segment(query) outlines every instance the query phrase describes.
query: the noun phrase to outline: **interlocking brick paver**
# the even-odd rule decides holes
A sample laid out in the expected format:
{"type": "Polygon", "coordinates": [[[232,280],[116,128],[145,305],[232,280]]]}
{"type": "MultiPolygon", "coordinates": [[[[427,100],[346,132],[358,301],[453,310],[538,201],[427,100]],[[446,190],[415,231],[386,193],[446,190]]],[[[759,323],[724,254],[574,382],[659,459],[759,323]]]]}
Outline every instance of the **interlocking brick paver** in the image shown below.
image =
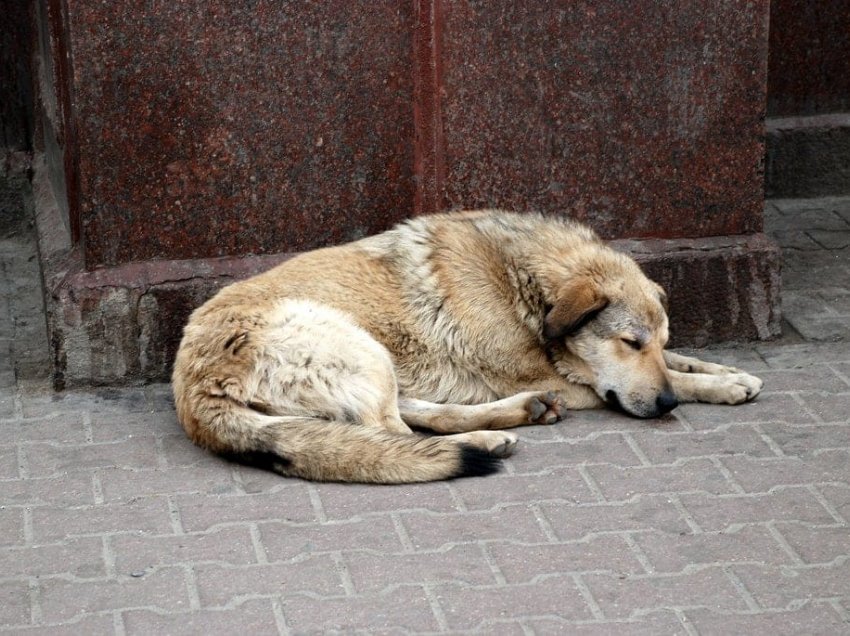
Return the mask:
{"type": "Polygon", "coordinates": [[[774,608],[779,609],[788,608],[792,602],[814,599],[850,598],[848,583],[850,579],[850,560],[843,560],[838,564],[792,567],[777,567],[753,565],[737,565],[730,568],[746,587],[749,592],[762,608],[774,608]]]}
{"type": "Polygon", "coordinates": [[[403,550],[403,546],[390,516],[374,516],[360,519],[318,524],[294,525],[271,522],[259,524],[259,531],[267,558],[271,562],[291,559],[299,555],[322,552],[369,550],[378,554],[395,553],[403,550]]]}
{"type": "Polygon", "coordinates": [[[82,634],[91,635],[105,635],[115,633],[115,620],[110,614],[101,614],[81,617],[75,620],[70,620],[59,623],[43,623],[38,625],[24,626],[16,626],[12,633],[28,636],[78,636],[82,634]]]}
{"type": "Polygon", "coordinates": [[[142,468],[156,466],[156,446],[151,438],[141,438],[110,443],[80,445],[43,443],[31,443],[26,445],[25,450],[31,477],[50,477],[72,470],[87,468],[123,467],[132,468],[142,468]]]}
{"type": "Polygon", "coordinates": [[[664,464],[671,463],[684,457],[743,454],[759,457],[771,456],[775,454],[757,432],[751,427],[745,425],[731,427],[725,430],[700,431],[689,433],[670,433],[648,432],[643,434],[635,433],[633,437],[643,452],[652,463],[664,464]]]}
{"type": "Polygon", "coordinates": [[[793,395],[774,393],[757,397],[756,401],[733,407],[718,405],[696,404],[686,404],[678,407],[694,430],[730,429],[734,432],[745,431],[743,427],[734,425],[744,422],[749,423],[770,423],[774,422],[803,423],[813,423],[817,421],[814,415],[797,401],[793,395]]]}
{"type": "Polygon", "coordinates": [[[360,633],[612,634],[833,634],[850,632],[850,246],[842,247],[843,235],[821,233],[821,227],[850,219],[850,198],[768,205],[767,230],[786,245],[784,313],[792,332],[783,341],[682,352],[763,375],[765,390],[755,402],[737,406],[686,404],[657,420],[638,420],[608,410],[571,412],[557,425],[518,428],[520,447],[498,475],[443,483],[389,487],[308,483],[225,461],[193,445],[179,428],[169,385],[51,392],[42,377],[49,364],[31,243],[0,242],[0,605],[0,631],[25,634],[360,633]]]}
{"type": "Polygon", "coordinates": [[[272,493],[249,494],[201,495],[178,495],[173,498],[179,509],[183,526],[186,531],[199,531],[206,530],[219,524],[249,521],[276,520],[299,522],[312,521],[315,517],[310,501],[306,484],[290,480],[285,487],[272,493]]]}
{"type": "MultiPolygon", "coordinates": [[[[501,474],[490,478],[491,488],[483,489],[473,480],[460,480],[452,486],[468,509],[473,510],[489,509],[499,505],[523,503],[529,501],[562,500],[575,503],[583,503],[597,501],[595,496],[576,468],[555,468],[550,471],[528,475],[513,475],[501,474]]],[[[534,448],[526,452],[534,452],[534,448]]]]}
{"type": "Polygon", "coordinates": [[[299,593],[307,593],[312,596],[334,596],[344,594],[344,588],[334,560],[328,555],[318,555],[291,562],[242,566],[229,566],[202,563],[195,566],[194,570],[200,602],[203,607],[218,607],[229,604],[232,599],[238,600],[242,597],[299,593]]]}
{"type": "Polygon", "coordinates": [[[560,540],[571,540],[580,539],[589,534],[599,532],[657,530],[672,533],[689,532],[689,527],[674,504],[668,497],[661,495],[642,495],[624,503],[605,504],[572,505],[548,503],[541,506],[543,513],[550,523],[555,534],[560,540]]]}
{"type": "Polygon", "coordinates": [[[682,623],[674,613],[669,611],[658,611],[627,620],[598,620],[593,622],[580,624],[548,618],[522,621],[527,625],[539,636],[553,636],[568,633],[572,636],[610,636],[614,634],[629,636],[656,636],[660,634],[670,635],[686,633],[682,623]]]}
{"type": "Polygon", "coordinates": [[[797,523],[782,523],[777,525],[777,530],[795,553],[807,564],[820,564],[829,563],[840,558],[850,558],[850,527],[844,526],[813,526],[797,523]]]}
{"type": "Polygon", "coordinates": [[[141,470],[129,469],[112,469],[104,471],[102,477],[102,490],[106,502],[127,500],[137,497],[167,493],[171,494],[192,493],[215,495],[223,495],[239,493],[239,486],[234,480],[231,472],[224,466],[215,463],[189,467],[184,466],[157,469],[155,463],[141,470]]]}
{"type": "Polygon", "coordinates": [[[117,532],[144,532],[165,533],[171,530],[171,520],[167,501],[161,497],[156,498],[144,498],[123,503],[73,507],[64,507],[60,505],[52,505],[32,508],[34,540],[38,542],[50,542],[79,535],[90,535],[117,532]]]}
{"type": "Polygon", "coordinates": [[[496,543],[488,546],[488,550],[495,564],[508,583],[527,583],[542,575],[569,572],[582,572],[607,571],[616,574],[635,574],[644,572],[643,567],[623,536],[613,535],[595,535],[584,540],[569,542],[530,545],[521,543],[496,543]]]}
{"type": "Polygon", "coordinates": [[[403,524],[415,549],[432,549],[457,542],[491,541],[508,541],[513,540],[534,543],[546,542],[546,536],[533,510],[524,505],[515,505],[488,511],[480,511],[452,514],[435,514],[416,512],[400,514],[403,524]]]}
{"type": "Polygon", "coordinates": [[[67,574],[80,578],[104,577],[108,574],[104,559],[103,540],[99,537],[86,537],[69,540],[63,543],[30,546],[0,551],[0,577],[34,577],[67,574]]]}
{"type": "Polygon", "coordinates": [[[134,534],[118,535],[109,538],[114,558],[114,567],[118,573],[129,574],[171,564],[209,562],[237,565],[256,563],[256,556],[251,537],[250,528],[247,524],[243,526],[225,527],[203,533],[158,536],[134,534]]]}
{"type": "Polygon", "coordinates": [[[706,531],[724,530],[736,524],[788,520],[796,520],[824,524],[833,523],[834,519],[812,494],[809,490],[803,487],[784,487],[766,493],[750,495],[714,496],[699,494],[681,494],[681,501],[699,526],[706,531]]]}
{"type": "Polygon", "coordinates": [[[571,621],[591,620],[593,614],[575,579],[568,575],[544,577],[533,583],[520,585],[469,587],[450,584],[435,587],[434,592],[443,611],[450,629],[464,630],[473,629],[493,619],[505,620],[546,615],[558,616],[571,621]]]}
{"type": "Polygon", "coordinates": [[[633,533],[632,538],[644,555],[655,572],[664,573],[681,572],[694,565],[707,565],[742,562],[750,562],[774,565],[793,564],[793,560],[777,541],[765,525],[746,525],[735,530],[695,534],[662,534],[657,532],[633,533]]]}
{"type": "Polygon", "coordinates": [[[427,593],[421,587],[401,587],[382,593],[341,598],[313,598],[301,595],[284,596],[283,601],[283,611],[288,625],[294,633],[326,633],[334,631],[349,633],[361,628],[373,633],[398,633],[401,629],[416,632],[428,632],[441,631],[439,623],[434,615],[427,593]]]}
{"type": "Polygon", "coordinates": [[[847,469],[850,452],[842,451],[824,451],[805,458],[794,457],[765,459],[739,456],[724,458],[720,461],[728,468],[735,481],[742,486],[745,491],[752,493],[761,493],[769,491],[775,487],[824,483],[838,481],[844,481],[848,478],[847,469]]]}
{"type": "Polygon", "coordinates": [[[137,577],[124,576],[103,580],[73,580],[54,578],[44,579],[39,582],[41,607],[46,622],[55,622],[73,619],[84,614],[116,608],[128,608],[151,607],[163,611],[177,611],[190,607],[184,572],[181,568],[166,568],[137,577]]]}
{"type": "Polygon", "coordinates": [[[212,634],[234,634],[241,633],[255,635],[278,634],[280,629],[273,608],[272,601],[265,599],[245,601],[234,608],[218,609],[207,609],[171,614],[161,614],[148,610],[134,610],[123,612],[123,623],[127,634],[143,636],[155,634],[178,634],[182,636],[208,636],[212,634]]]}
{"type": "Polygon", "coordinates": [[[599,486],[600,490],[608,501],[628,500],[637,494],[646,494],[693,491],[703,491],[716,494],[729,494],[735,492],[734,487],[710,459],[698,458],[670,465],[630,467],[620,467],[601,464],[587,467],[587,472],[599,486]]]}
{"type": "Polygon", "coordinates": [[[604,616],[611,618],[627,618],[643,611],[671,607],[709,607],[730,612],[748,610],[747,604],[721,567],[709,567],[686,573],[663,575],[646,575],[631,577],[619,577],[606,574],[590,574],[582,576],[604,616]]]}
{"type": "Polygon", "coordinates": [[[473,585],[484,585],[497,583],[482,551],[482,545],[466,544],[459,544],[443,550],[405,554],[384,553],[380,555],[372,553],[356,553],[344,555],[344,559],[356,593],[378,592],[389,586],[396,585],[423,583],[427,584],[457,582],[473,585]]]}
{"type": "Polygon", "coordinates": [[[691,610],[686,612],[686,616],[700,634],[769,634],[773,636],[796,636],[803,634],[810,636],[833,636],[850,632],[850,623],[844,620],[826,603],[819,604],[809,603],[803,607],[789,611],[757,612],[746,614],[723,614],[707,610],[691,610]]]}

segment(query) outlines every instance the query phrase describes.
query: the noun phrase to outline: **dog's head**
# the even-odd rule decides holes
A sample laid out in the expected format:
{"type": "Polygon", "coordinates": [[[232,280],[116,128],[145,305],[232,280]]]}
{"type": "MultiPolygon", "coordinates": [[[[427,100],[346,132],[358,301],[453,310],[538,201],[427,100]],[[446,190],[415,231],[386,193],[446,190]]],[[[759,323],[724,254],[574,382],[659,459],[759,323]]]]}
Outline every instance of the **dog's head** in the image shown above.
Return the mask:
{"type": "Polygon", "coordinates": [[[678,403],[671,386],[662,352],[668,340],[668,321],[666,313],[666,295],[661,287],[647,278],[632,260],[616,254],[604,264],[570,279],[556,289],[545,316],[543,336],[555,348],[563,353],[555,362],[557,369],[572,380],[591,386],[602,399],[634,416],[647,418],[660,416],[676,407],[678,403]]]}

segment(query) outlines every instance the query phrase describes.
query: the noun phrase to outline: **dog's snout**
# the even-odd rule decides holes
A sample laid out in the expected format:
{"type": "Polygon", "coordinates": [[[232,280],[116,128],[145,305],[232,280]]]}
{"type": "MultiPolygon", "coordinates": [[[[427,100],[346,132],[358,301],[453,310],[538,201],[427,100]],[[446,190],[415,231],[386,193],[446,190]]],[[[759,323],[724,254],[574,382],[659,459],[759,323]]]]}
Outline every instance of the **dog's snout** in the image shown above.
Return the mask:
{"type": "Polygon", "coordinates": [[[669,390],[665,390],[656,398],[656,406],[660,415],[671,411],[678,406],[678,400],[673,392],[669,390]]]}

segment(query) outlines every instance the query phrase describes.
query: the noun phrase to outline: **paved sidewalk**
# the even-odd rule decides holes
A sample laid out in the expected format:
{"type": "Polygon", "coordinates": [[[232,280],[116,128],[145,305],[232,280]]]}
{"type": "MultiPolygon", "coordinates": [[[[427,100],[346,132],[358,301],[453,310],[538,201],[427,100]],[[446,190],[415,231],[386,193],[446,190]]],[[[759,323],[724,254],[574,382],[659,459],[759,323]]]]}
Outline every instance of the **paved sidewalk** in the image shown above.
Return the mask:
{"type": "Polygon", "coordinates": [[[522,447],[499,476],[417,486],[389,487],[308,484],[229,464],[194,448],[179,431],[166,385],[51,394],[41,378],[47,369],[34,279],[33,245],[24,226],[0,239],[0,594],[0,630],[26,634],[168,634],[361,632],[365,633],[608,634],[850,634],[850,199],[770,202],[766,208],[769,228],[787,248],[785,308],[788,324],[783,342],[704,351],[705,358],[736,364],[765,378],[766,390],[755,403],[737,407],[686,405],[661,421],[638,421],[608,412],[573,413],[561,425],[520,429],[522,447]]]}

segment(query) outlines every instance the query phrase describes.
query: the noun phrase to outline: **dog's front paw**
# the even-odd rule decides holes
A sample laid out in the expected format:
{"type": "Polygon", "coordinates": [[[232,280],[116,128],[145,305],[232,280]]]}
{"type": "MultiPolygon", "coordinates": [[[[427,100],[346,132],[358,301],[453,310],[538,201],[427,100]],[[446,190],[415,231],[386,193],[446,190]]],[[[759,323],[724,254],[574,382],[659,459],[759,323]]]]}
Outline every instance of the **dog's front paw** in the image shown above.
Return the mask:
{"type": "Polygon", "coordinates": [[[553,424],[559,421],[565,417],[567,409],[562,397],[556,392],[550,391],[536,394],[527,401],[525,408],[528,415],[528,422],[534,424],[553,424]]]}
{"type": "Polygon", "coordinates": [[[739,404],[752,400],[760,393],[763,386],[763,381],[756,377],[746,373],[740,372],[732,374],[720,376],[722,384],[718,391],[718,403],[739,404]]]}

